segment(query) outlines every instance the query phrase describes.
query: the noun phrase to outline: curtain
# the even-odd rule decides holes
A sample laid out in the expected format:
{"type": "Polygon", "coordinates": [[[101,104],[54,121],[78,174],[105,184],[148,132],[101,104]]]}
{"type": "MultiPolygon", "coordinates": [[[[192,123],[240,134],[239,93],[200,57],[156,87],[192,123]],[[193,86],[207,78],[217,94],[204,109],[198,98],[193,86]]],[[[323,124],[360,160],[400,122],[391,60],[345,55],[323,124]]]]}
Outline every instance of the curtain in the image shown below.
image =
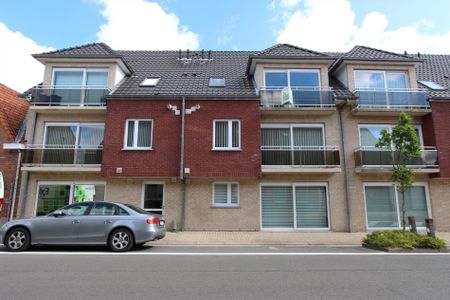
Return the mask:
{"type": "Polygon", "coordinates": [[[45,148],[59,148],[57,149],[43,149],[43,164],[74,164],[74,155],[76,139],[77,126],[47,126],[46,129],[45,148]]]}
{"type": "Polygon", "coordinates": [[[239,122],[237,121],[232,121],[232,147],[237,148],[238,148],[240,147],[239,142],[240,142],[239,133],[240,135],[239,122]]]}
{"type": "Polygon", "coordinates": [[[228,121],[216,121],[215,124],[215,147],[218,148],[225,148],[229,146],[228,143],[228,121]]]}
{"type": "Polygon", "coordinates": [[[138,124],[138,135],[137,146],[140,147],[150,147],[151,145],[152,131],[151,133],[152,122],[150,121],[139,121],[138,124]]]}
{"type": "Polygon", "coordinates": [[[367,219],[369,228],[384,228],[399,227],[398,220],[398,215],[394,187],[390,186],[366,186],[365,190],[367,219]]]}
{"type": "Polygon", "coordinates": [[[223,205],[227,204],[227,184],[215,184],[214,187],[214,204],[221,204],[223,205]]]}
{"type": "Polygon", "coordinates": [[[294,226],[293,198],[292,187],[291,186],[263,186],[261,189],[261,198],[262,220],[262,228],[293,228],[294,226]]]}
{"type": "Polygon", "coordinates": [[[134,141],[134,139],[135,121],[131,120],[129,120],[127,126],[127,147],[133,147],[134,141]]]}
{"type": "Polygon", "coordinates": [[[261,140],[263,148],[262,151],[262,165],[290,165],[292,164],[290,128],[261,128],[261,140]],[[279,148],[273,148],[275,147],[281,147],[279,148]]]}
{"type": "Polygon", "coordinates": [[[326,188],[323,186],[295,186],[296,208],[296,214],[297,228],[328,228],[328,220],[327,203],[326,188]]]}
{"type": "MultiPolygon", "coordinates": [[[[406,217],[410,216],[414,216],[416,220],[417,227],[425,227],[425,219],[428,218],[428,214],[426,198],[425,189],[423,186],[411,186],[406,192],[405,190],[405,194],[406,204],[405,202],[406,217]]],[[[400,214],[402,209],[402,197],[401,193],[398,193],[399,204],[400,214]]]]}
{"type": "Polygon", "coordinates": [[[80,135],[78,144],[80,146],[77,150],[77,164],[100,164],[102,156],[102,149],[99,149],[103,144],[104,126],[103,124],[99,125],[80,125],[80,135]],[[85,149],[90,147],[91,149],[85,149]],[[93,150],[92,148],[97,148],[93,150]]]}
{"type": "Polygon", "coordinates": [[[238,204],[238,185],[236,184],[230,184],[231,188],[231,204],[238,204]]]}
{"type": "MultiPolygon", "coordinates": [[[[294,147],[304,147],[324,146],[323,141],[323,135],[322,128],[311,128],[293,127],[293,135],[294,147]]],[[[325,161],[325,155],[324,151],[318,148],[309,148],[296,149],[294,148],[294,165],[324,165],[325,161]]]]}

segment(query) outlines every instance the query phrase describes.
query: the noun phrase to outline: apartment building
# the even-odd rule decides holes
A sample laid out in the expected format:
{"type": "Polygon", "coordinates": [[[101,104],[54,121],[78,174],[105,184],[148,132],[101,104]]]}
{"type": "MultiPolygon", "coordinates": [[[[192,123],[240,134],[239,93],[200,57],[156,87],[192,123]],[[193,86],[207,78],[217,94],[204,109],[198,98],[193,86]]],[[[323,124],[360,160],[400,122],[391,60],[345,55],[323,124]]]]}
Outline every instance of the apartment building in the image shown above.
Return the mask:
{"type": "Polygon", "coordinates": [[[416,173],[416,182],[407,194],[408,214],[416,216],[418,226],[423,227],[425,217],[434,217],[438,230],[450,230],[450,207],[446,193],[450,188],[450,157],[449,136],[445,127],[450,107],[449,74],[449,56],[424,55],[402,55],[356,45],[349,53],[323,53],[281,43],[261,51],[115,51],[102,42],[34,55],[45,67],[43,84],[33,90],[27,136],[28,143],[22,168],[25,183],[21,190],[21,210],[24,216],[42,215],[62,205],[87,200],[110,200],[131,203],[150,211],[164,213],[169,229],[243,231],[359,231],[400,227],[399,198],[388,178],[391,170],[387,153],[373,147],[381,130],[392,128],[402,110],[412,115],[423,148],[422,156],[410,162],[416,173]]]}

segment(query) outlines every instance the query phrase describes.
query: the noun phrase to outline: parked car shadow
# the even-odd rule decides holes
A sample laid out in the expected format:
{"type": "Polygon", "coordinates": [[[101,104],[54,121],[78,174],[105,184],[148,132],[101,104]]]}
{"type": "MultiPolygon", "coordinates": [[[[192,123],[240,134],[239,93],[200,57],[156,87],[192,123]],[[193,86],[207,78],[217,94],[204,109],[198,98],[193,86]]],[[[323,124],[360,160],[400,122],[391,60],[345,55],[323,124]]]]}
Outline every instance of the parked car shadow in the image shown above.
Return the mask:
{"type": "MultiPolygon", "coordinates": [[[[87,245],[79,246],[72,246],[50,245],[35,245],[30,248],[27,252],[36,252],[34,253],[43,252],[68,252],[66,253],[75,252],[95,252],[114,253],[106,246],[85,246],[87,245]]],[[[128,253],[133,252],[139,252],[149,250],[154,248],[152,245],[138,245],[132,248],[128,253]]],[[[0,252],[7,252],[5,247],[2,245],[0,245],[0,252]]]]}

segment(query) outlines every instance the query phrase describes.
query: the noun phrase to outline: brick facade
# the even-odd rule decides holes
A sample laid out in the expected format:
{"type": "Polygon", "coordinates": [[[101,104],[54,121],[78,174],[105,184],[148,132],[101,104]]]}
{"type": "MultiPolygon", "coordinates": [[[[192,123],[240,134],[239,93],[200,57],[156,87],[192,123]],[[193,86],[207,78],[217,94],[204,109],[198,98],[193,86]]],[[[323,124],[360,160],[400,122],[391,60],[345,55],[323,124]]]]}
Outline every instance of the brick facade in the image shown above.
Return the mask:
{"type": "MultiPolygon", "coordinates": [[[[0,125],[0,170],[3,174],[4,182],[4,186],[5,192],[4,199],[8,200],[12,199],[12,186],[14,183],[16,171],[17,158],[18,154],[17,151],[4,150],[2,146],[4,142],[5,143],[11,142],[7,138],[4,129],[0,125]]],[[[0,214],[0,218],[6,218],[9,207],[5,203],[0,214]]]]}

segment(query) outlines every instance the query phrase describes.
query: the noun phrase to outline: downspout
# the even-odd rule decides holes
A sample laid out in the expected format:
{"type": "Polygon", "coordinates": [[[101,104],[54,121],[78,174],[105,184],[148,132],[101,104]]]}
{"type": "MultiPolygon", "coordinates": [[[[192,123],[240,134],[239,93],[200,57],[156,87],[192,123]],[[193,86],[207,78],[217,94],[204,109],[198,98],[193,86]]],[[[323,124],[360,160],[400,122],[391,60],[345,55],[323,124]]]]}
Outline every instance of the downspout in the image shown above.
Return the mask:
{"type": "MultiPolygon", "coordinates": [[[[25,216],[26,202],[26,196],[28,193],[28,187],[29,171],[22,171],[21,182],[19,196],[19,202],[20,208],[19,217],[22,218],[25,216]]],[[[30,138],[30,140],[34,140],[34,135],[36,124],[36,113],[29,110],[26,115],[24,123],[25,127],[23,133],[25,136],[30,138]]]]}
{"type": "Polygon", "coordinates": [[[18,155],[16,169],[14,185],[12,198],[12,202],[10,207],[9,220],[7,221],[12,221],[14,216],[15,204],[16,201],[17,187],[19,179],[20,167],[21,159],[22,155],[22,151],[20,150],[18,150],[18,155]]]}
{"type": "Polygon", "coordinates": [[[185,222],[186,200],[186,180],[184,174],[184,151],[185,129],[185,96],[182,97],[181,118],[181,138],[180,161],[180,168],[181,190],[181,199],[182,203],[181,220],[181,226],[180,230],[184,232],[185,226],[185,222]]]}
{"type": "MultiPolygon", "coordinates": [[[[348,220],[348,224],[349,232],[352,232],[352,211],[350,207],[349,183],[349,175],[346,154],[345,142],[344,133],[342,113],[342,107],[344,107],[345,106],[340,106],[339,108],[338,106],[339,120],[341,135],[341,140],[343,155],[342,154],[343,159],[344,171],[344,185],[345,193],[347,208],[348,220]]],[[[348,103],[348,99],[347,98],[346,103],[348,103]]]]}

